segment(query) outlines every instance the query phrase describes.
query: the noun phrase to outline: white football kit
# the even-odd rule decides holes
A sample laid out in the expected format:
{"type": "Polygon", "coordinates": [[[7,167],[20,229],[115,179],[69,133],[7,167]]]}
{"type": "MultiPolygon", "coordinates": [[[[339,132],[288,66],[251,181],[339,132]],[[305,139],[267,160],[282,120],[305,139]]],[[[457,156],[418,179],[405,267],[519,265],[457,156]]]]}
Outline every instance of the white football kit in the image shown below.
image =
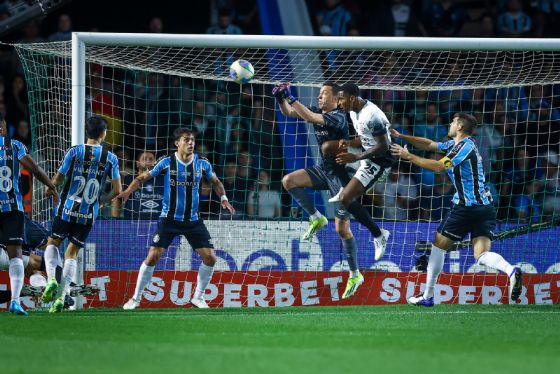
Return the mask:
{"type": "MultiPolygon", "coordinates": [[[[366,105],[357,113],[351,110],[350,115],[356,132],[360,138],[363,149],[366,151],[377,145],[376,137],[380,135],[387,134],[389,141],[391,140],[389,132],[390,124],[385,114],[374,104],[366,99],[366,105]]],[[[383,155],[377,155],[373,156],[369,159],[360,160],[360,166],[354,176],[364,186],[365,190],[369,190],[376,182],[384,180],[390,172],[393,161],[393,157],[388,153],[383,155]]]]}

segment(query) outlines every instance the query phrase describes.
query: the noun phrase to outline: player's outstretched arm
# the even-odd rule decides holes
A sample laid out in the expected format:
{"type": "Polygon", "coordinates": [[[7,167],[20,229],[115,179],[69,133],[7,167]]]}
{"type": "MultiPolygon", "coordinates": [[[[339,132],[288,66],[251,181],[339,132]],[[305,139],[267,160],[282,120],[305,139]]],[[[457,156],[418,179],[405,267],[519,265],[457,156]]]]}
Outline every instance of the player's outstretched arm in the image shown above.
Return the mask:
{"type": "MultiPolygon", "coordinates": [[[[123,204],[127,201],[131,194],[136,190],[144,183],[149,180],[153,178],[151,174],[148,171],[144,172],[133,180],[132,182],[128,187],[128,188],[118,194],[115,198],[116,199],[121,199],[123,204]]],[[[118,179],[119,183],[120,185],[120,179],[118,179]]]]}
{"type": "Polygon", "coordinates": [[[44,170],[38,165],[35,162],[29,155],[26,155],[19,160],[22,166],[32,172],[35,177],[48,188],[47,192],[47,196],[53,197],[53,202],[58,205],[59,196],[55,185],[49,178],[44,170]]]}
{"type": "Polygon", "coordinates": [[[105,195],[100,199],[100,204],[104,204],[112,200],[118,196],[122,191],[122,186],[120,178],[118,179],[113,179],[111,183],[112,187],[111,191],[105,195]]]}
{"type": "Polygon", "coordinates": [[[221,204],[222,208],[227,209],[232,215],[235,214],[235,209],[229,202],[225,192],[225,189],[221,181],[214,175],[209,180],[218,196],[220,196],[221,204]]]}
{"type": "Polygon", "coordinates": [[[420,150],[431,151],[437,152],[439,149],[437,143],[429,139],[421,137],[417,137],[408,135],[405,135],[400,133],[394,129],[390,129],[390,133],[393,138],[399,138],[411,144],[420,150]]]}
{"type": "Polygon", "coordinates": [[[423,158],[413,154],[408,151],[407,146],[403,147],[397,144],[391,144],[391,153],[396,156],[409,161],[418,166],[422,168],[434,171],[440,173],[446,171],[446,165],[441,161],[430,159],[423,158]]]}

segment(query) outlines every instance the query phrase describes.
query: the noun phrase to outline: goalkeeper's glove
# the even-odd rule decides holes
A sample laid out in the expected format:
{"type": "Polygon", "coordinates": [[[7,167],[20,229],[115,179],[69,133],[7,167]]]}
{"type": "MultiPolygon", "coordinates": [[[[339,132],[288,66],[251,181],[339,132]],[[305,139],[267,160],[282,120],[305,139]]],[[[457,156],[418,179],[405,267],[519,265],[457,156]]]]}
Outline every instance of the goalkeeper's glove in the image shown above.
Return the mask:
{"type": "Polygon", "coordinates": [[[283,88],[283,91],[285,98],[290,105],[297,101],[298,99],[294,96],[291,93],[290,87],[289,84],[285,84],[283,88]]]}
{"type": "Polygon", "coordinates": [[[283,83],[275,85],[272,91],[272,95],[277,99],[279,103],[282,103],[286,98],[285,94],[284,89],[286,85],[285,83],[283,83]]]}

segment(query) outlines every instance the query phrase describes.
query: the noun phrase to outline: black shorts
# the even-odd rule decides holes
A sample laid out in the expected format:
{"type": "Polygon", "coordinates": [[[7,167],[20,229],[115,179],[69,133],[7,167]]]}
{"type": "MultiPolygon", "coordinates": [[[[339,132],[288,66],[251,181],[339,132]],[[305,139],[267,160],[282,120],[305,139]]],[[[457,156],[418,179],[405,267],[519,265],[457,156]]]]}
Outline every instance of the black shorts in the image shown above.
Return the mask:
{"type": "Polygon", "coordinates": [[[207,229],[202,220],[184,222],[166,218],[160,218],[158,222],[157,230],[152,240],[151,247],[167,248],[176,236],[183,235],[187,240],[193,249],[208,248],[214,248],[211,242],[210,234],[207,229]]]}
{"type": "Polygon", "coordinates": [[[24,213],[16,210],[17,211],[4,212],[0,213],[0,223],[1,231],[0,238],[0,243],[7,245],[20,245],[23,243],[24,225],[24,213]]]}
{"type": "Polygon", "coordinates": [[[467,206],[453,205],[438,227],[437,232],[454,241],[461,241],[469,232],[472,238],[484,236],[491,240],[495,237],[496,221],[496,210],[492,205],[472,206],[467,206]]]}
{"type": "MultiPolygon", "coordinates": [[[[328,170],[321,165],[316,165],[312,167],[304,169],[310,177],[312,184],[312,188],[315,190],[326,190],[330,191],[332,197],[339,193],[340,189],[344,187],[348,182],[350,178],[348,176],[347,180],[341,180],[340,176],[335,175],[334,172],[328,170]]],[[[350,214],[344,209],[340,203],[335,203],[334,206],[336,217],[343,220],[347,220],[350,218],[350,214]]]]}
{"type": "Polygon", "coordinates": [[[73,244],[80,248],[84,247],[86,241],[90,231],[92,229],[92,225],[85,225],[74,222],[70,222],[63,220],[58,216],[53,219],[50,237],[63,240],[67,238],[73,244]]]}

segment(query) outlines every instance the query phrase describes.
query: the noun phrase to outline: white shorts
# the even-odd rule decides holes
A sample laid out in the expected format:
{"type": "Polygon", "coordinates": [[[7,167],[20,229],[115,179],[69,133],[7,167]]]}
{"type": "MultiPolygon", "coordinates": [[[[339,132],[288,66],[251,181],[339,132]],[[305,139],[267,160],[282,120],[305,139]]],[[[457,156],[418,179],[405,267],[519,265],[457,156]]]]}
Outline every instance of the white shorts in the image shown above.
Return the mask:
{"type": "MultiPolygon", "coordinates": [[[[9,259],[8,254],[6,250],[0,248],[0,271],[8,271],[9,269],[9,259]]],[[[24,269],[28,266],[29,262],[29,256],[23,255],[22,258],[23,259],[24,269]]]]}
{"type": "Polygon", "coordinates": [[[366,159],[360,161],[360,166],[353,177],[357,179],[364,187],[366,191],[370,189],[376,182],[380,182],[384,181],[389,174],[391,170],[391,166],[384,168],[370,160],[366,159]]]}

